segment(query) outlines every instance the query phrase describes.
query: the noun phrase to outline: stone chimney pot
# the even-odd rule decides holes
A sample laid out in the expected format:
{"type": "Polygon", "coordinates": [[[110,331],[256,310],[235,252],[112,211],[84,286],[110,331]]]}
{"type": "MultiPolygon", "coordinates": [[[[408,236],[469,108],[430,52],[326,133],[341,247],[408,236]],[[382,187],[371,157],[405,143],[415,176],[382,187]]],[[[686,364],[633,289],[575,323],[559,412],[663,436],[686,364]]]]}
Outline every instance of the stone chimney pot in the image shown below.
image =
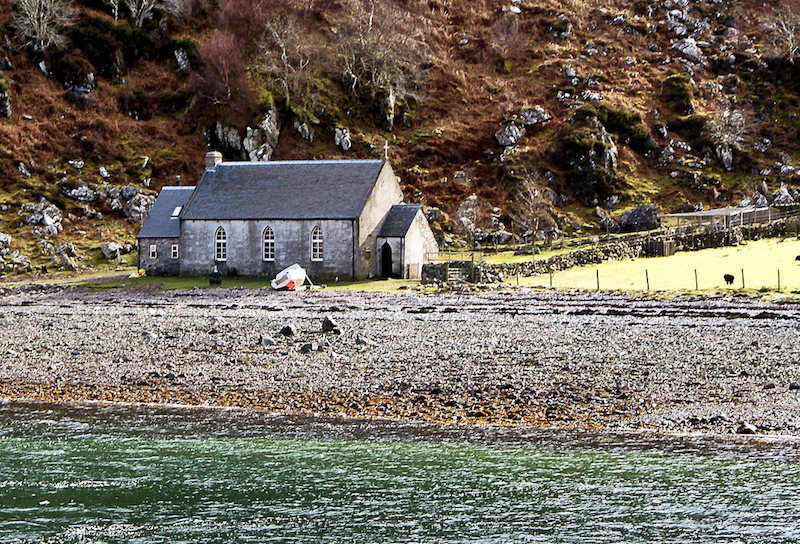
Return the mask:
{"type": "Polygon", "coordinates": [[[215,166],[223,161],[223,158],[221,153],[217,151],[213,151],[206,154],[206,168],[211,169],[215,168],[215,166]]]}

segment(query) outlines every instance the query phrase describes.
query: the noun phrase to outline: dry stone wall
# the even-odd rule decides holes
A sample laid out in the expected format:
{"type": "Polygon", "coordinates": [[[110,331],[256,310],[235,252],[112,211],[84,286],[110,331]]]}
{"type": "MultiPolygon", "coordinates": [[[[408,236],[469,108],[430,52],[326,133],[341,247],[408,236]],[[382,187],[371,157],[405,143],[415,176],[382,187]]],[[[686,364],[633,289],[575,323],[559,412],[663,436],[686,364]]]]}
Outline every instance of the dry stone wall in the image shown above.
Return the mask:
{"type": "MultiPolygon", "coordinates": [[[[690,251],[735,245],[748,241],[787,235],[786,220],[780,220],[769,224],[738,227],[733,228],[730,233],[722,232],[685,233],[678,235],[665,235],[629,237],[624,240],[583,248],[564,254],[545,259],[513,264],[499,264],[483,263],[481,281],[488,283],[500,282],[511,275],[530,276],[553,273],[574,267],[598,264],[602,262],[645,257],[663,256],[665,247],[673,246],[675,251],[690,251]]],[[[787,234],[794,234],[794,230],[790,228],[787,234]]]]}

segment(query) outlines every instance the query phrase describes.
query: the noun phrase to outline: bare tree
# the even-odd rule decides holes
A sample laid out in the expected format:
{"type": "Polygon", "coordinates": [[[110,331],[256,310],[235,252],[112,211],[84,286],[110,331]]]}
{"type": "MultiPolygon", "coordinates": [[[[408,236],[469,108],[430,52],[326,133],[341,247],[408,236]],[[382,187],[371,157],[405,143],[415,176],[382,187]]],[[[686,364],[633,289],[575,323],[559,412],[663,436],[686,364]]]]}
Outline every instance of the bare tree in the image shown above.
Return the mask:
{"type": "Polygon", "coordinates": [[[141,28],[145,21],[152,17],[153,12],[159,3],[159,0],[124,0],[126,6],[130,12],[132,21],[137,28],[141,28]]]}
{"type": "Polygon", "coordinates": [[[424,47],[421,25],[409,11],[393,0],[349,0],[345,5],[345,15],[334,29],[342,62],[343,77],[354,97],[364,92],[373,97],[380,92],[394,93],[401,97],[410,93],[410,87],[416,82],[418,75],[418,65],[424,56],[424,47]]]}
{"type": "Polygon", "coordinates": [[[513,15],[509,15],[499,20],[492,28],[492,41],[491,48],[498,56],[501,63],[505,64],[510,62],[512,58],[520,56],[525,51],[527,44],[525,33],[520,30],[519,20],[517,16],[513,15]]]}
{"type": "Polygon", "coordinates": [[[321,71],[320,52],[322,48],[313,35],[305,30],[294,15],[282,14],[267,22],[265,35],[261,45],[263,64],[266,73],[272,81],[276,83],[282,96],[286,107],[301,116],[313,115],[319,98],[323,90],[319,76],[321,71]]]}
{"type": "Polygon", "coordinates": [[[554,194],[553,190],[546,187],[546,182],[538,172],[530,172],[526,170],[521,173],[517,186],[512,193],[512,203],[510,213],[512,220],[521,228],[529,232],[525,234],[535,236],[541,231],[548,233],[552,232],[557,228],[556,215],[553,204],[554,194]]]}
{"type": "Polygon", "coordinates": [[[105,4],[111,8],[114,19],[115,25],[118,21],[120,8],[121,6],[122,0],[105,0],[105,4]]]}
{"type": "Polygon", "coordinates": [[[778,15],[775,21],[775,34],[774,38],[777,47],[781,53],[785,55],[788,61],[793,65],[800,52],[800,15],[790,6],[786,6],[778,15]]]}
{"type": "Polygon", "coordinates": [[[270,16],[275,13],[291,13],[291,7],[281,0],[218,0],[218,13],[217,18],[220,28],[228,31],[236,35],[246,55],[255,55],[262,49],[263,39],[270,16]]]}
{"type": "Polygon", "coordinates": [[[65,42],[64,30],[75,21],[76,12],[71,0],[18,0],[15,13],[12,17],[11,22],[17,39],[22,43],[40,52],[54,46],[61,46],[65,42]]]}
{"type": "Polygon", "coordinates": [[[185,19],[191,14],[195,0],[163,0],[163,6],[166,12],[171,16],[180,19],[185,19]]]}
{"type": "Polygon", "coordinates": [[[200,89],[201,94],[209,98],[216,104],[228,104],[236,95],[245,91],[248,87],[248,79],[246,65],[241,53],[241,49],[236,39],[231,33],[224,31],[215,31],[208,40],[200,44],[199,55],[202,61],[202,68],[196,84],[200,89]]]}

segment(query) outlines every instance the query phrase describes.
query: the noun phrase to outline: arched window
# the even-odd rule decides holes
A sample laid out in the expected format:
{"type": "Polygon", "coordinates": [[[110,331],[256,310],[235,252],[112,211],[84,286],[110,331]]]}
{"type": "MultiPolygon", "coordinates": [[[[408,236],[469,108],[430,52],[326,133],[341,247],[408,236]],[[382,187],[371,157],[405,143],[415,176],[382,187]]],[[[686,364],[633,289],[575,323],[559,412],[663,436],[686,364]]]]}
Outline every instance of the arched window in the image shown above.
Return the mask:
{"type": "Polygon", "coordinates": [[[215,237],[215,261],[227,261],[227,238],[225,230],[221,227],[219,227],[216,232],[215,237]]]}
{"type": "Polygon", "coordinates": [[[312,261],[323,261],[323,234],[321,229],[319,226],[315,226],[312,231],[311,240],[311,255],[312,261]]]}
{"type": "Polygon", "coordinates": [[[275,261],[275,237],[274,232],[268,225],[263,232],[263,261],[275,261]]]}

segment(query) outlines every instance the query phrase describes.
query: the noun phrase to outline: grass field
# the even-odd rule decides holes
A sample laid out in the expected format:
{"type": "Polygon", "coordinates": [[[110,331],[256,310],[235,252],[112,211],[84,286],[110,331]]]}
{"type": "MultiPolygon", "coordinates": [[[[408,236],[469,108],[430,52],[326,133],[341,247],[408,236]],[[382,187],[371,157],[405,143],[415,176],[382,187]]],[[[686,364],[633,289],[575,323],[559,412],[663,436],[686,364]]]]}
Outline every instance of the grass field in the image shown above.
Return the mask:
{"type": "MultiPolygon", "coordinates": [[[[643,291],[718,292],[722,291],[753,292],[766,291],[775,293],[778,289],[778,274],[780,270],[780,289],[783,294],[800,294],[800,261],[794,260],[800,253],[800,239],[769,239],[738,246],[692,252],[680,252],[671,257],[651,258],[606,262],[596,266],[578,267],[552,275],[552,288],[595,290],[600,282],[600,290],[643,291]],[[733,274],[735,278],[733,285],[726,285],[723,274],[733,274]]],[[[82,284],[96,288],[104,288],[151,285],[166,289],[210,288],[207,277],[140,277],[104,281],[89,279],[82,284]]],[[[325,284],[325,289],[365,292],[395,291],[416,286],[419,281],[388,279],[360,281],[345,281],[325,284]]],[[[239,287],[252,289],[269,287],[269,278],[223,278],[221,288],[239,287]]],[[[520,286],[550,288],[550,275],[518,278],[520,286]]],[[[496,257],[502,262],[516,261],[520,257],[509,254],[496,257]]],[[[517,278],[508,278],[506,284],[517,285],[517,278]]],[[[537,261],[545,256],[536,255],[537,261]]]]}
{"type": "MultiPolygon", "coordinates": [[[[800,255],[800,241],[793,238],[784,240],[774,239],[751,242],[746,245],[705,250],[694,252],[680,252],[670,257],[648,258],[608,262],[595,266],[575,268],[553,274],[552,286],[558,288],[597,289],[598,277],[601,290],[643,291],[648,289],[652,291],[694,291],[697,287],[700,291],[739,290],[777,290],[780,272],[780,287],[783,292],[800,291],[800,261],[795,261],[795,257],[800,255]],[[727,285],[723,277],[727,273],[736,277],[732,285],[727,285]]],[[[550,287],[550,276],[520,277],[520,285],[550,287]]]]}

